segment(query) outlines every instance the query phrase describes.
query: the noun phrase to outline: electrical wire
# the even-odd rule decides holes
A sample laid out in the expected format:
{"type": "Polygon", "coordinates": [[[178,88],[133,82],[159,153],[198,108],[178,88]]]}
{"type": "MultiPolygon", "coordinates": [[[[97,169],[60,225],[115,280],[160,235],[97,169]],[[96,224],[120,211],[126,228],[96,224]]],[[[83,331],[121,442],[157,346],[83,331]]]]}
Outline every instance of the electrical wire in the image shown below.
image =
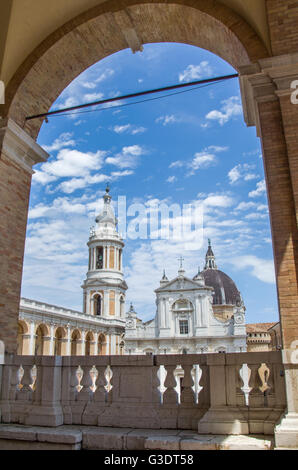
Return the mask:
{"type": "MultiPolygon", "coordinates": [[[[184,90],[179,92],[171,93],[161,96],[138,101],[130,103],[125,103],[121,105],[112,106],[108,106],[98,109],[93,109],[84,111],[80,111],[71,113],[65,113],[53,114],[51,117],[67,116],[85,114],[87,113],[98,112],[106,110],[112,110],[132,105],[144,103],[161,99],[173,96],[192,91],[221,83],[222,83],[222,81],[218,81],[218,82],[211,83],[192,88],[188,90],[184,90]]],[[[95,106],[100,106],[98,105],[92,105],[95,106]]]]}
{"type": "MultiPolygon", "coordinates": [[[[198,89],[199,88],[207,84],[207,85],[221,82],[221,81],[230,79],[238,77],[238,74],[231,74],[233,75],[228,75],[216,77],[185,83],[167,86],[155,89],[147,90],[139,92],[132,93],[125,95],[120,96],[101,100],[89,103],[86,103],[66,108],[39,114],[25,117],[25,121],[29,120],[43,117],[47,119],[49,116],[60,115],[58,114],[65,115],[69,112],[79,109],[92,107],[106,103],[116,102],[118,101],[145,95],[163,92],[179,88],[190,87],[190,86],[199,85],[198,89]]],[[[165,95],[162,97],[170,96],[175,94],[179,94],[179,91],[171,94],[165,95]]],[[[189,90],[184,91],[190,91],[196,88],[192,88],[189,90]]],[[[158,97],[154,99],[161,99],[158,97]]],[[[144,100],[145,102],[150,100],[144,100]]],[[[103,109],[108,109],[106,108],[100,108],[103,109]]]]}

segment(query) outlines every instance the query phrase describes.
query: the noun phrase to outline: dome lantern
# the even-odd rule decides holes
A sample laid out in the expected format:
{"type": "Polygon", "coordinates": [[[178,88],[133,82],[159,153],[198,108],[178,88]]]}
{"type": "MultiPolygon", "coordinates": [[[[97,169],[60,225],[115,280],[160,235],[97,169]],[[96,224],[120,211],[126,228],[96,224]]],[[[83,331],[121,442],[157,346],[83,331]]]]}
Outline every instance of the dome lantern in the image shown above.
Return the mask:
{"type": "Polygon", "coordinates": [[[205,260],[206,260],[204,269],[217,269],[217,266],[215,262],[215,256],[212,249],[211,245],[211,241],[212,240],[208,239],[208,248],[206,253],[205,260]]]}

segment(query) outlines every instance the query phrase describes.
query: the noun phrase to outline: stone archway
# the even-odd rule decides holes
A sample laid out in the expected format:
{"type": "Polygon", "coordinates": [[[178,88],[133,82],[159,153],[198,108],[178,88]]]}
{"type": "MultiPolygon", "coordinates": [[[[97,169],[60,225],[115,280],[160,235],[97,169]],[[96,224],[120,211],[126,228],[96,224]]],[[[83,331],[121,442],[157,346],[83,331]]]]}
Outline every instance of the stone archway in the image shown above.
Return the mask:
{"type": "Polygon", "coordinates": [[[67,355],[67,333],[64,327],[58,327],[55,332],[54,343],[54,355],[62,356],[67,355]]]}
{"type": "Polygon", "coordinates": [[[41,324],[37,326],[35,334],[35,348],[34,346],[35,355],[48,355],[49,353],[50,337],[49,329],[46,324],[41,324]]]}
{"type": "Polygon", "coordinates": [[[85,338],[85,355],[87,356],[94,355],[95,353],[95,342],[94,333],[89,331],[86,335],[85,338]]]}
{"type": "Polygon", "coordinates": [[[78,329],[74,329],[71,335],[71,356],[74,356],[81,355],[81,349],[82,337],[81,333],[78,329]]]}
{"type": "MultiPolygon", "coordinates": [[[[297,48],[295,41],[286,34],[284,39],[277,39],[283,26],[276,28],[278,12],[274,8],[275,0],[268,1],[268,19],[272,40],[272,51],[281,57],[272,57],[255,30],[236,12],[219,1],[192,0],[173,0],[172,4],[164,0],[145,1],[139,0],[125,0],[121,2],[109,0],[81,14],[53,32],[26,58],[9,83],[6,92],[6,105],[0,110],[5,119],[0,122],[2,154],[0,159],[2,188],[0,198],[5,201],[5,220],[0,228],[6,259],[2,266],[1,279],[4,283],[6,295],[0,305],[0,325],[5,333],[4,341],[8,350],[14,351],[16,347],[17,317],[32,165],[47,158],[46,154],[35,142],[43,119],[25,121],[26,116],[47,111],[64,88],[80,73],[88,67],[106,56],[130,46],[133,51],[140,50],[142,44],[153,42],[180,42],[202,47],[220,56],[240,72],[245,119],[248,125],[256,125],[262,142],[270,211],[283,340],[284,347],[289,348],[298,335],[297,307],[298,303],[298,233],[297,229],[298,211],[298,145],[295,138],[298,107],[291,106],[289,98],[291,80],[298,72],[297,48]],[[9,272],[10,263],[14,263],[14,273],[9,272]],[[10,233],[14,232],[14,243],[12,247],[10,233]]],[[[290,2],[286,0],[280,8],[280,14],[285,15],[290,2]]]]}
{"type": "Polygon", "coordinates": [[[106,336],[102,333],[101,332],[98,336],[98,344],[97,342],[98,350],[98,355],[105,355],[107,354],[106,349],[106,336]]]}
{"type": "Polygon", "coordinates": [[[25,321],[21,320],[18,321],[17,338],[17,354],[20,355],[24,355],[29,354],[29,345],[30,341],[29,326],[25,321]]]}
{"type": "Polygon", "coordinates": [[[175,0],[169,4],[166,0],[156,0],[152,2],[141,0],[127,0],[120,2],[109,0],[75,18],[54,32],[28,56],[10,82],[6,91],[6,102],[4,115],[8,116],[33,137],[37,137],[42,120],[37,120],[25,123],[26,116],[47,111],[55,100],[71,81],[84,70],[108,55],[129,47],[134,51],[139,50],[142,44],[158,42],[179,42],[198,46],[217,54],[237,69],[241,66],[269,56],[269,52],[258,35],[248,23],[234,11],[217,0],[210,2],[203,0],[175,0]]]}
{"type": "MultiPolygon", "coordinates": [[[[281,324],[283,348],[293,350],[297,344],[298,330],[297,310],[298,306],[298,229],[298,147],[297,136],[298,106],[294,106],[290,99],[292,81],[298,78],[298,7],[293,0],[266,0],[266,12],[272,51],[267,50],[254,29],[223,1],[189,0],[147,0],[108,0],[76,17],[48,36],[24,61],[7,86],[6,103],[0,110],[0,114],[4,119],[0,120],[0,186],[1,216],[0,233],[2,256],[0,268],[0,338],[9,352],[15,352],[17,343],[17,324],[28,206],[32,169],[32,165],[47,158],[46,154],[35,142],[43,120],[25,121],[26,116],[46,112],[65,87],[80,73],[92,64],[113,53],[131,46],[132,51],[139,50],[144,43],[157,42],[180,42],[202,47],[220,56],[240,72],[244,116],[247,124],[256,126],[262,145],[270,213],[281,324]]],[[[284,435],[285,442],[297,435],[298,424],[297,379],[296,363],[291,362],[292,351],[284,351],[285,375],[288,398],[288,414],[279,427],[277,435],[284,435]]]]}

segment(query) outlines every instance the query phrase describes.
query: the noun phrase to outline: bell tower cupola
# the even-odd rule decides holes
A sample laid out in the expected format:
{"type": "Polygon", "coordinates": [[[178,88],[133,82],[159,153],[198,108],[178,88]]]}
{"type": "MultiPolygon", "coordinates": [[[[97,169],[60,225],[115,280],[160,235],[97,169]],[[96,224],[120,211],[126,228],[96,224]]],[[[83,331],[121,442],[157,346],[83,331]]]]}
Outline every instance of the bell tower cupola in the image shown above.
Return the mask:
{"type": "Polygon", "coordinates": [[[98,315],[106,317],[124,317],[125,313],[125,293],[127,286],[124,280],[122,266],[122,255],[124,243],[117,230],[117,220],[114,210],[109,186],[107,185],[102,202],[102,207],[95,220],[96,226],[91,227],[90,232],[89,240],[87,244],[89,248],[89,260],[87,277],[83,284],[84,294],[84,312],[90,315],[98,315]]]}

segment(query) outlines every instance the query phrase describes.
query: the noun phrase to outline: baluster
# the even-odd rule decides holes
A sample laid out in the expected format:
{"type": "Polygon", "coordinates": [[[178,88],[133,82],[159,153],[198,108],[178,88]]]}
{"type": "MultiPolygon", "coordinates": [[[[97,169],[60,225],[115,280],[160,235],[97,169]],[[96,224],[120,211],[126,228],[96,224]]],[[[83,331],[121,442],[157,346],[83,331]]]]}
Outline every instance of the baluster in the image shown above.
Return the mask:
{"type": "Polygon", "coordinates": [[[195,396],[194,392],[192,388],[194,384],[192,376],[192,372],[193,366],[191,365],[182,365],[184,372],[184,376],[182,380],[182,385],[183,389],[181,393],[181,403],[194,403],[195,401],[195,396]]]}
{"type": "Polygon", "coordinates": [[[70,399],[71,401],[75,401],[77,399],[79,383],[78,373],[77,372],[78,368],[77,366],[73,366],[69,369],[71,370],[70,375],[70,399]]]}
{"type": "Polygon", "coordinates": [[[37,369],[36,365],[33,365],[32,370],[31,368],[31,373],[32,381],[31,388],[34,392],[36,388],[37,378],[37,369]]]}
{"type": "Polygon", "coordinates": [[[91,389],[92,385],[93,385],[92,380],[90,373],[90,366],[88,365],[86,366],[82,366],[83,374],[83,376],[80,384],[82,387],[78,395],[78,400],[91,400],[93,393],[91,389]]]}
{"type": "Polygon", "coordinates": [[[152,402],[154,403],[158,403],[158,404],[162,403],[162,395],[160,389],[160,380],[159,367],[155,366],[153,366],[152,369],[152,402]]]}
{"type": "Polygon", "coordinates": [[[270,374],[270,370],[265,363],[262,363],[258,370],[258,373],[261,381],[261,385],[259,388],[259,390],[263,393],[265,393],[270,387],[268,384],[268,382],[270,374]]]}
{"type": "Polygon", "coordinates": [[[200,382],[202,378],[202,374],[203,372],[199,365],[198,366],[197,364],[193,366],[194,378],[195,376],[195,382],[192,388],[194,392],[195,396],[195,403],[198,404],[199,400],[199,395],[201,391],[203,388],[203,386],[201,386],[200,382]]]}
{"type": "Polygon", "coordinates": [[[21,380],[21,389],[17,394],[17,399],[24,400],[32,400],[32,386],[31,388],[32,382],[32,377],[31,375],[32,365],[23,365],[24,372],[23,376],[21,380]]]}
{"type": "Polygon", "coordinates": [[[246,406],[249,406],[249,395],[252,389],[249,385],[249,383],[251,375],[251,371],[247,364],[243,364],[239,371],[239,374],[243,383],[243,386],[239,388],[241,389],[243,393],[245,398],[245,402],[246,406]]]}
{"type": "Polygon", "coordinates": [[[119,372],[117,368],[115,368],[116,370],[115,374],[109,365],[106,367],[105,374],[106,384],[105,388],[107,393],[107,401],[112,402],[113,400],[113,389],[114,387],[113,382],[114,380],[116,384],[117,382],[116,376],[119,375],[119,372]],[[117,373],[118,371],[118,375],[117,373]]]}
{"type": "Polygon", "coordinates": [[[107,392],[106,388],[107,386],[106,367],[104,366],[101,367],[97,366],[97,371],[98,373],[95,384],[96,388],[94,395],[94,400],[97,402],[105,402],[106,400],[107,392]]]}
{"type": "Polygon", "coordinates": [[[209,378],[209,370],[208,366],[204,364],[200,364],[200,366],[196,366],[200,368],[201,372],[200,376],[198,380],[198,404],[200,408],[204,408],[209,406],[210,402],[209,378]]]}
{"type": "Polygon", "coordinates": [[[16,400],[17,396],[17,393],[20,389],[19,385],[20,383],[20,366],[18,365],[12,365],[11,368],[10,388],[9,393],[9,400],[13,401],[16,400]]]}
{"type": "Polygon", "coordinates": [[[271,387],[268,384],[268,382],[270,374],[270,370],[265,363],[262,363],[258,370],[258,374],[261,381],[261,386],[259,386],[259,390],[263,393],[264,397],[264,406],[268,408],[268,399],[267,395],[268,391],[271,387]]]}
{"type": "Polygon", "coordinates": [[[173,389],[177,386],[176,381],[174,376],[174,372],[176,368],[176,365],[167,365],[163,366],[165,367],[167,373],[164,385],[166,388],[166,390],[163,395],[163,403],[166,404],[177,404],[178,402],[178,395],[175,389],[173,389]]]}

